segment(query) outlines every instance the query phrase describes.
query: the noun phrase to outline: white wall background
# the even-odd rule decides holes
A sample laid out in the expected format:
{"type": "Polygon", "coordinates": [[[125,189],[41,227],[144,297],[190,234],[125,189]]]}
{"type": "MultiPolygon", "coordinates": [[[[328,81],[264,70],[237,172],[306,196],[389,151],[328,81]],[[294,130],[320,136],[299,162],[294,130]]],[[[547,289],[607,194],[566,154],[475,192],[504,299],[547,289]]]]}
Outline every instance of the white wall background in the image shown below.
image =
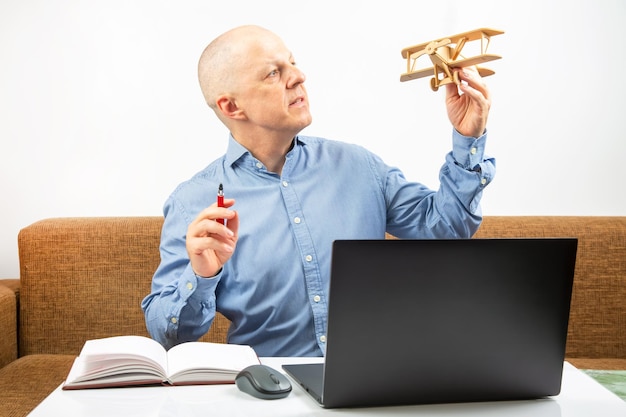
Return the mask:
{"type": "Polygon", "coordinates": [[[483,196],[483,212],[487,215],[626,215],[624,113],[626,53],[626,3],[622,0],[528,0],[515,3],[495,0],[403,1],[359,1],[317,0],[313,2],[239,0],[235,1],[185,0],[0,0],[0,277],[18,277],[19,271],[16,240],[19,229],[41,218],[76,216],[160,215],[162,204],[174,187],[224,152],[228,135],[203,101],[196,78],[196,62],[203,48],[213,37],[234,26],[249,23],[264,25],[282,36],[306,75],[314,121],[305,133],[362,144],[404,170],[407,177],[436,188],[438,170],[450,145],[450,127],[444,110],[444,90],[431,92],[427,78],[400,84],[399,77],[406,67],[399,50],[418,43],[484,26],[505,30],[507,34],[493,38],[490,51],[504,56],[489,65],[497,74],[487,79],[493,95],[488,153],[497,157],[498,175],[483,196]]]}

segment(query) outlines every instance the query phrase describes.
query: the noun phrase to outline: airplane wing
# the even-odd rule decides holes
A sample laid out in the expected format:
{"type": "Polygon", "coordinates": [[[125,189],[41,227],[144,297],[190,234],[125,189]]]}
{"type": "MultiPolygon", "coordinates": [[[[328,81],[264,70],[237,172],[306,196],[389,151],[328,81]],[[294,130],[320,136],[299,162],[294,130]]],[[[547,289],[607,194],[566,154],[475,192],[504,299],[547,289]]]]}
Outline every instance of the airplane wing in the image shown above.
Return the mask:
{"type": "Polygon", "coordinates": [[[464,38],[468,41],[472,41],[477,40],[484,38],[488,38],[494,36],[505,33],[503,31],[487,28],[481,28],[447,37],[453,43],[457,43],[464,38]]]}
{"type": "Polygon", "coordinates": [[[460,68],[473,66],[481,64],[487,62],[499,59],[501,58],[501,56],[492,54],[485,54],[466,58],[447,63],[450,68],[460,68]]]}
{"type": "MultiPolygon", "coordinates": [[[[433,42],[438,42],[448,38],[451,44],[457,44],[461,39],[465,39],[465,41],[472,41],[502,34],[505,32],[499,30],[487,28],[480,28],[474,30],[434,40],[433,42]]],[[[403,58],[408,58],[412,54],[421,50],[431,43],[430,41],[428,42],[422,43],[402,49],[401,53],[403,58]]]]}
{"type": "Polygon", "coordinates": [[[402,81],[402,82],[416,79],[434,75],[434,67],[429,67],[431,68],[426,68],[416,71],[405,73],[401,75],[400,81],[402,81]]]}
{"type": "MultiPolygon", "coordinates": [[[[499,55],[489,54],[461,59],[448,64],[449,68],[461,68],[475,66],[479,65],[483,63],[499,59],[501,58],[499,55]]],[[[401,75],[400,80],[402,82],[408,81],[429,76],[434,76],[434,67],[430,67],[414,71],[405,73],[401,75]]],[[[489,69],[477,67],[479,74],[484,77],[495,74],[495,72],[489,69]]],[[[442,73],[443,69],[438,67],[438,73],[442,73]]]]}

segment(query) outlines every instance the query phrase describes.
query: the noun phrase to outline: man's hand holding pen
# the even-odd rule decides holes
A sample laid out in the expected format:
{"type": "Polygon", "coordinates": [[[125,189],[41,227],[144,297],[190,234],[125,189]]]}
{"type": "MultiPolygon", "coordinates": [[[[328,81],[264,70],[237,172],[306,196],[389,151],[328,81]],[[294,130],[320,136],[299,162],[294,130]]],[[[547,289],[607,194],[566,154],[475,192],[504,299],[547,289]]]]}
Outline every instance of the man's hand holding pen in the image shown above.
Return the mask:
{"type": "Polygon", "coordinates": [[[188,227],[186,241],[186,247],[193,271],[197,276],[209,278],[216,275],[230,258],[236,247],[239,223],[238,213],[230,208],[234,205],[235,200],[222,197],[219,201],[204,209],[188,227]],[[220,222],[223,218],[227,222],[220,222]]]}

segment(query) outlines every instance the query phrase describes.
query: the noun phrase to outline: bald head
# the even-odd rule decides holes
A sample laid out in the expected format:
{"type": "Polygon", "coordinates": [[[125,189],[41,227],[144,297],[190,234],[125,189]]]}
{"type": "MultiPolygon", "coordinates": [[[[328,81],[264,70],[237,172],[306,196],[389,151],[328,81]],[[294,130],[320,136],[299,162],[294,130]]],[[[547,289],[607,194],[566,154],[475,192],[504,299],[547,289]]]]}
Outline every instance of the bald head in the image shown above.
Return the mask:
{"type": "Polygon", "coordinates": [[[286,151],[291,146],[294,136],[311,123],[312,119],[309,108],[308,97],[304,83],[307,76],[297,67],[293,56],[280,37],[268,30],[257,26],[241,26],[224,33],[218,37],[207,46],[199,59],[198,68],[199,81],[205,100],[235,139],[275,172],[280,172],[286,151]]]}
{"type": "Polygon", "coordinates": [[[200,86],[206,102],[213,110],[217,110],[216,105],[217,98],[223,94],[234,94],[238,90],[236,76],[245,64],[251,45],[259,41],[263,37],[277,37],[273,32],[258,26],[249,25],[238,27],[230,30],[217,37],[204,50],[199,60],[198,67],[198,74],[200,86]]]}

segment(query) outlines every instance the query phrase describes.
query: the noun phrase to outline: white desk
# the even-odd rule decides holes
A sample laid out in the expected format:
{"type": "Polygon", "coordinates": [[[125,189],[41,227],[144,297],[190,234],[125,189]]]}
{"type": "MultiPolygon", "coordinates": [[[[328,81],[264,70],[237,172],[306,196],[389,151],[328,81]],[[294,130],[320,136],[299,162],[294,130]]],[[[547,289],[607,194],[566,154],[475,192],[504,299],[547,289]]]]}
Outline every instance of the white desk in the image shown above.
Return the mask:
{"type": "MultiPolygon", "coordinates": [[[[492,416],[575,417],[601,416],[606,417],[626,417],[626,403],[594,380],[568,363],[565,363],[561,395],[539,400],[504,402],[425,405],[324,410],[298,386],[294,385],[292,393],[287,398],[276,400],[259,400],[239,391],[235,385],[190,386],[172,387],[138,387],[107,389],[64,391],[59,387],[36,408],[31,412],[30,417],[51,416],[75,417],[122,416],[135,416],[139,417],[158,416],[166,417],[221,416],[235,417],[290,416],[319,416],[331,413],[359,416],[474,416],[488,417],[492,416]]],[[[262,362],[281,371],[282,363],[312,362],[311,358],[262,358],[262,362]]]]}

